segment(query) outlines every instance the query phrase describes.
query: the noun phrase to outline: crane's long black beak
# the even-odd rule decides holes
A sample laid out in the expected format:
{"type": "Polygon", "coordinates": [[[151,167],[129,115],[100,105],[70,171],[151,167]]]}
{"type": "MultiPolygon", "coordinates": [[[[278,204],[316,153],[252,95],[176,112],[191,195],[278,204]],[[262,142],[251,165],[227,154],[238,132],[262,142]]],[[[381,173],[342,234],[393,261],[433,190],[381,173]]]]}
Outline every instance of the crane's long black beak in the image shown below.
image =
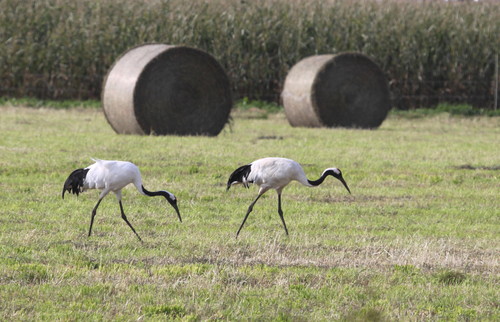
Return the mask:
{"type": "Polygon", "coordinates": [[[177,204],[175,203],[171,203],[171,204],[175,210],[177,214],[180,221],[181,223],[182,221],[181,217],[177,204]]]}
{"type": "Polygon", "coordinates": [[[339,179],[338,177],[339,181],[341,181],[350,194],[351,194],[351,192],[347,184],[343,178],[344,177],[340,177],[339,179]]]}

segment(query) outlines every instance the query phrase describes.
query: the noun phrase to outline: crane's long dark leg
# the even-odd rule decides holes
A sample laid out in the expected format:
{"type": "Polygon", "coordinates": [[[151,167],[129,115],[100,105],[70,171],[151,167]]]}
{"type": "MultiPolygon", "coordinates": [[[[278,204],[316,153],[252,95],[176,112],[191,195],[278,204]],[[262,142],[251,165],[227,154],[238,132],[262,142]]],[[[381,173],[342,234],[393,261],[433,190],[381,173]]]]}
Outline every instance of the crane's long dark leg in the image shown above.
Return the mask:
{"type": "Polygon", "coordinates": [[[92,211],[90,226],[88,235],[90,238],[91,234],[92,228],[97,209],[103,198],[100,198],[95,206],[92,211]]]}
{"type": "Polygon", "coordinates": [[[237,233],[236,237],[238,237],[239,234],[242,228],[250,213],[253,209],[253,207],[257,201],[261,196],[264,192],[259,192],[258,196],[257,197],[250,205],[248,209],[244,219],[237,233]]]}
{"type": "Polygon", "coordinates": [[[288,237],[288,232],[283,215],[283,212],[281,206],[281,193],[278,193],[278,212],[282,221],[286,234],[288,237]]]}
{"type": "Polygon", "coordinates": [[[133,227],[127,219],[123,210],[123,208],[121,200],[119,202],[121,212],[121,216],[122,218],[132,230],[136,235],[141,242],[142,242],[142,240],[139,235],[138,235],[133,227]]]}

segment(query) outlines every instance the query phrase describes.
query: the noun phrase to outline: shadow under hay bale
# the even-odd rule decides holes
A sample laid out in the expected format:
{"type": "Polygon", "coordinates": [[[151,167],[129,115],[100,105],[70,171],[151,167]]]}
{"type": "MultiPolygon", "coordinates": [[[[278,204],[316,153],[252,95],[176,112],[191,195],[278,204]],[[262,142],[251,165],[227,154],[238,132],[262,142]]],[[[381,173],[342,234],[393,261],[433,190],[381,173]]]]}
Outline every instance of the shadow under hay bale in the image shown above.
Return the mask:
{"type": "Polygon", "coordinates": [[[113,129],[119,134],[192,135],[206,135],[213,136],[218,135],[228,121],[232,103],[231,89],[228,77],[218,62],[210,55],[200,50],[188,47],[159,44],[146,44],[129,50],[119,57],[109,71],[104,81],[102,99],[106,119],[113,129]]]}
{"type": "Polygon", "coordinates": [[[384,74],[378,66],[367,56],[357,53],[344,53],[337,55],[321,55],[308,57],[302,60],[292,67],[285,80],[284,88],[281,95],[287,119],[292,126],[315,127],[342,127],[377,128],[384,120],[391,107],[388,83],[384,74]]]}

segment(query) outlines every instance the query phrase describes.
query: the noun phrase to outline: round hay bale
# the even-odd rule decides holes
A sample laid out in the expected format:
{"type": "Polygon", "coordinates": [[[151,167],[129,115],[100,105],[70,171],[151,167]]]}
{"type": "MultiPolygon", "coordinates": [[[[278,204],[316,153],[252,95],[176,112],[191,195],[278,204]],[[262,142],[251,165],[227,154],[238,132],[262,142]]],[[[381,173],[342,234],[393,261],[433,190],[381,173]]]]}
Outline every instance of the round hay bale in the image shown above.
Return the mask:
{"type": "Polygon", "coordinates": [[[102,95],[104,111],[107,121],[116,132],[121,134],[190,135],[217,135],[228,121],[229,115],[232,105],[231,89],[228,77],[220,65],[212,56],[200,50],[187,47],[161,44],[146,44],[129,50],[119,57],[110,69],[104,81],[102,95]]]}
{"type": "Polygon", "coordinates": [[[292,126],[315,127],[342,127],[375,128],[382,123],[391,107],[388,83],[384,74],[378,66],[367,56],[357,53],[344,53],[337,55],[321,55],[308,57],[302,60],[292,67],[286,78],[282,95],[282,100],[288,121],[292,126]]]}

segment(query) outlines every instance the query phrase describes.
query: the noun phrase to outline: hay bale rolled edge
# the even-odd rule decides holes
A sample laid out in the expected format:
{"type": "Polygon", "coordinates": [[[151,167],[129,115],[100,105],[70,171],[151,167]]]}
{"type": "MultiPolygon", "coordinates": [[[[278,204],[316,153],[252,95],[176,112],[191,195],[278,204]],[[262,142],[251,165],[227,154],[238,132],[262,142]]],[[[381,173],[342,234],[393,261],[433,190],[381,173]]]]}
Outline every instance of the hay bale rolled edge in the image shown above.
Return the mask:
{"type": "Polygon", "coordinates": [[[286,77],[281,96],[286,116],[289,122],[292,126],[317,127],[324,126],[318,115],[316,110],[317,106],[312,101],[312,94],[314,81],[318,72],[326,62],[331,59],[334,55],[317,55],[304,58],[292,67],[286,77]]]}
{"type": "Polygon", "coordinates": [[[183,46],[172,46],[160,44],[150,44],[136,47],[130,50],[122,56],[109,73],[107,79],[117,78],[122,82],[121,86],[111,87],[115,95],[106,95],[107,90],[103,91],[103,103],[111,96],[115,99],[110,101],[113,105],[105,105],[106,117],[117,133],[199,135],[217,135],[228,121],[230,110],[232,106],[232,98],[229,80],[225,72],[218,62],[209,54],[197,49],[183,46]],[[125,97],[120,97],[124,92],[128,92],[125,97]],[[115,120],[121,118],[117,124],[115,120]]]}
{"type": "Polygon", "coordinates": [[[108,122],[115,132],[121,134],[146,134],[136,120],[134,108],[134,93],[137,80],[148,63],[160,53],[173,46],[162,44],[149,44],[134,47],[128,50],[118,57],[110,68],[103,82],[102,98],[104,114],[108,122]]]}

